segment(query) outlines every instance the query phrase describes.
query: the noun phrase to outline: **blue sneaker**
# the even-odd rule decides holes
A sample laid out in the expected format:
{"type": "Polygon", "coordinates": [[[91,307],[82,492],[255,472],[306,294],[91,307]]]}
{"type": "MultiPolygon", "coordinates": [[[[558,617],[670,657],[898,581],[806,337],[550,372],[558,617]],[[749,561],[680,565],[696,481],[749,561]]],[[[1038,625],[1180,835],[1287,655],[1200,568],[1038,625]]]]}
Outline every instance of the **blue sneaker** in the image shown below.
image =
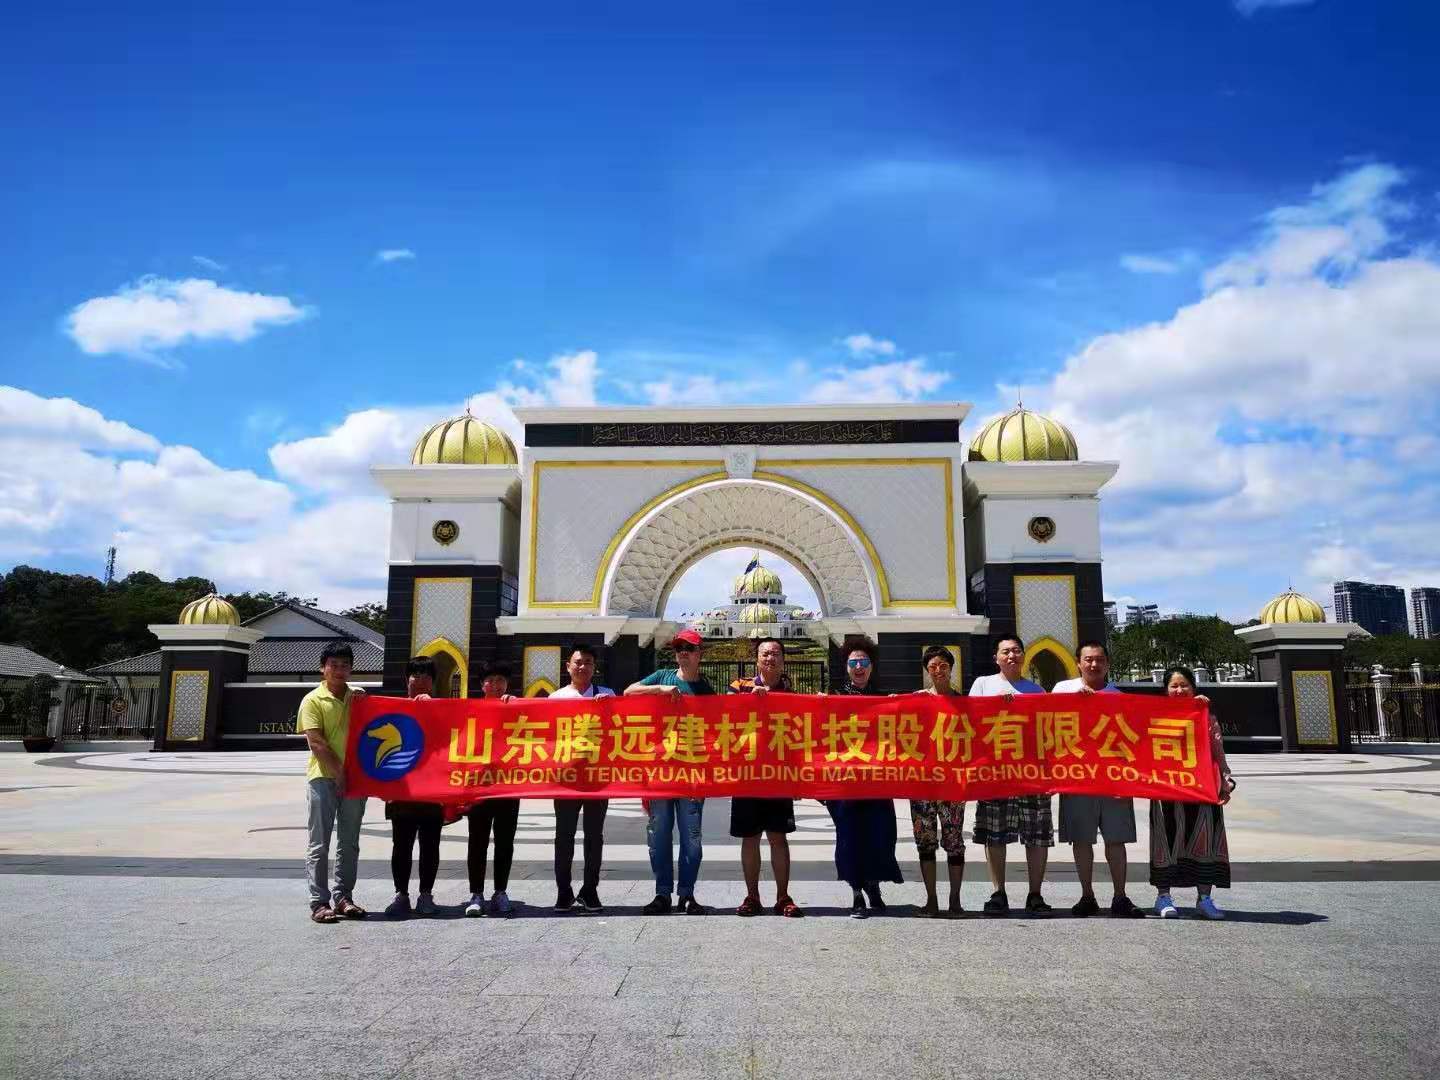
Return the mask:
{"type": "Polygon", "coordinates": [[[1197,913],[1207,919],[1216,921],[1225,919],[1225,913],[1218,906],[1210,894],[1199,898],[1196,908],[1197,913]]]}
{"type": "Polygon", "coordinates": [[[1179,918],[1179,912],[1174,903],[1172,897],[1167,893],[1158,895],[1154,908],[1156,914],[1163,918],[1179,918]]]}

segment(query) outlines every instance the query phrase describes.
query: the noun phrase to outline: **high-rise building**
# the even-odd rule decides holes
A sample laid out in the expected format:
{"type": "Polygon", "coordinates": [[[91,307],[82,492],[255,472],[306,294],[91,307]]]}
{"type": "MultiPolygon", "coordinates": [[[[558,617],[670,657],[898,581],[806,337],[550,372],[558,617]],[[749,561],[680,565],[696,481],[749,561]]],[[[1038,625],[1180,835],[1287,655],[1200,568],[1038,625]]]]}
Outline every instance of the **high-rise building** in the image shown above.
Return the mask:
{"type": "Polygon", "coordinates": [[[1409,630],[1404,591],[1396,586],[1353,581],[1336,581],[1334,585],[1334,614],[1336,622],[1349,622],[1357,624],[1373,635],[1407,634],[1409,630]]]}
{"type": "Polygon", "coordinates": [[[1127,604],[1126,625],[1142,625],[1153,624],[1159,621],[1158,604],[1127,604]]]}
{"type": "Polygon", "coordinates": [[[1421,639],[1440,638],[1440,588],[1430,587],[1420,587],[1410,589],[1411,611],[1414,635],[1421,639]]]}
{"type": "Polygon", "coordinates": [[[1109,629],[1114,630],[1117,626],[1119,621],[1118,616],[1117,605],[1115,601],[1103,601],[1103,613],[1106,624],[1109,629]]]}

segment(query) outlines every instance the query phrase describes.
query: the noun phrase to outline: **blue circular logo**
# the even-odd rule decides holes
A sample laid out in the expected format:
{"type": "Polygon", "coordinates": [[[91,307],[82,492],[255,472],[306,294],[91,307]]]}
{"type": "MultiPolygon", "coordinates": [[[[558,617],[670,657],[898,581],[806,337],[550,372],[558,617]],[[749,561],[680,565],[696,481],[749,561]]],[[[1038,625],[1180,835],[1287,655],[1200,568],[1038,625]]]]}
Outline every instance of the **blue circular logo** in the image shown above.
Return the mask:
{"type": "Polygon", "coordinates": [[[414,768],[424,747],[424,736],[422,728],[414,718],[406,714],[392,713],[372,719],[361,732],[357,748],[361,768],[369,778],[379,781],[389,781],[401,778],[414,768]]]}

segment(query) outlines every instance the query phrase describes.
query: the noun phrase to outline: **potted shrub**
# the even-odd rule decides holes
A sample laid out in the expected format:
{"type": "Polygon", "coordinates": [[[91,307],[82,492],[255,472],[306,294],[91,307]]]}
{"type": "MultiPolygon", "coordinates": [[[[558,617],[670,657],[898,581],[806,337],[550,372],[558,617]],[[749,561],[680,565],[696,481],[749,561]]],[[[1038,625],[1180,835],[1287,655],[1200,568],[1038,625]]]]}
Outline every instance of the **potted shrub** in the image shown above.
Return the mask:
{"type": "Polygon", "coordinates": [[[44,673],[33,676],[14,701],[22,724],[22,742],[28,752],[47,752],[54,748],[56,739],[49,734],[49,718],[51,710],[60,701],[53,693],[59,682],[52,676],[44,673]]]}

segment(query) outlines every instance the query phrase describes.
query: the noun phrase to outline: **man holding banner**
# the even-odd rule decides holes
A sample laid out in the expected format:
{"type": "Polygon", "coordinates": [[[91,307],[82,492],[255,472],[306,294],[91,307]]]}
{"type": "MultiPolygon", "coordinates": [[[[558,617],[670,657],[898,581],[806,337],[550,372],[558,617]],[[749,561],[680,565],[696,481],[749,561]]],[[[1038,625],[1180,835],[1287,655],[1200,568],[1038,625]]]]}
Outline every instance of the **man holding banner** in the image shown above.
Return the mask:
{"type": "MultiPolygon", "coordinates": [[[[1087,917],[1098,914],[1100,909],[1093,890],[1094,845],[1098,833],[1104,841],[1106,861],[1111,873],[1114,891],[1110,910],[1112,917],[1144,917],[1144,913],[1126,896],[1127,862],[1126,844],[1136,842],[1136,829],[1132,799],[1076,794],[1061,794],[1059,798],[1060,840],[1071,844],[1078,878],[1082,889],[1082,898],[1070,909],[1075,917],[1087,917]]],[[[1061,681],[1054,686],[1052,693],[1119,693],[1118,688],[1109,679],[1110,662],[1106,646],[1101,641],[1087,641],[1081,645],[1076,654],[1082,677],[1061,681]]]]}
{"type": "MultiPolygon", "coordinates": [[[[777,892],[775,914],[790,918],[802,917],[804,912],[788,894],[790,871],[789,833],[795,831],[794,799],[788,798],[752,798],[737,796],[732,799],[730,835],[741,840],[741,861],[748,894],[736,911],[740,917],[750,917],[762,913],[763,906],[758,892],[761,865],[760,834],[764,833],[768,842],[777,892]]],[[[756,673],[753,678],[736,680],[730,687],[731,693],[761,696],[773,691],[788,693],[791,689],[785,667],[783,643],[776,638],[762,638],[756,644],[756,673]]]]}
{"type": "MultiPolygon", "coordinates": [[[[704,915],[708,910],[695,899],[694,892],[703,855],[702,840],[703,799],[695,798],[645,799],[647,815],[647,841],[657,895],[642,909],[646,915],[668,914],[672,908],[671,893],[674,882],[674,857],[671,841],[672,830],[679,826],[679,865],[678,911],[683,914],[704,915]]],[[[715,695],[715,689],[700,671],[702,640],[697,631],[685,628],[671,640],[678,668],[657,671],[626,688],[626,695],[652,695],[666,697],[673,706],[684,695],[715,695]]]]}
{"type": "MultiPolygon", "coordinates": [[[[1033,915],[1048,914],[1052,909],[1043,899],[1041,893],[1049,848],[1054,843],[1050,795],[1033,794],[980,801],[976,808],[974,841],[986,847],[986,860],[994,892],[983,908],[986,915],[1003,915],[1010,911],[1005,881],[1007,843],[1018,840],[1025,846],[1028,882],[1025,911],[1033,915]]],[[[998,696],[1010,699],[1017,694],[1044,694],[1043,687],[1019,675],[1025,647],[1019,636],[1009,635],[998,639],[995,658],[1000,673],[976,678],[969,695],[977,697],[998,696]]]]}
{"type": "MultiPolygon", "coordinates": [[[[576,832],[582,812],[584,817],[583,882],[578,900],[585,913],[603,913],[603,906],[597,894],[603,855],[603,829],[608,807],[608,798],[589,799],[555,799],[554,806],[556,821],[554,869],[557,887],[556,911],[568,911],[574,909],[577,900],[572,888],[573,858],[576,832]]],[[[570,648],[566,667],[570,682],[550,695],[551,699],[595,699],[615,696],[613,689],[595,684],[596,656],[594,647],[578,642],[570,648]]]]}

